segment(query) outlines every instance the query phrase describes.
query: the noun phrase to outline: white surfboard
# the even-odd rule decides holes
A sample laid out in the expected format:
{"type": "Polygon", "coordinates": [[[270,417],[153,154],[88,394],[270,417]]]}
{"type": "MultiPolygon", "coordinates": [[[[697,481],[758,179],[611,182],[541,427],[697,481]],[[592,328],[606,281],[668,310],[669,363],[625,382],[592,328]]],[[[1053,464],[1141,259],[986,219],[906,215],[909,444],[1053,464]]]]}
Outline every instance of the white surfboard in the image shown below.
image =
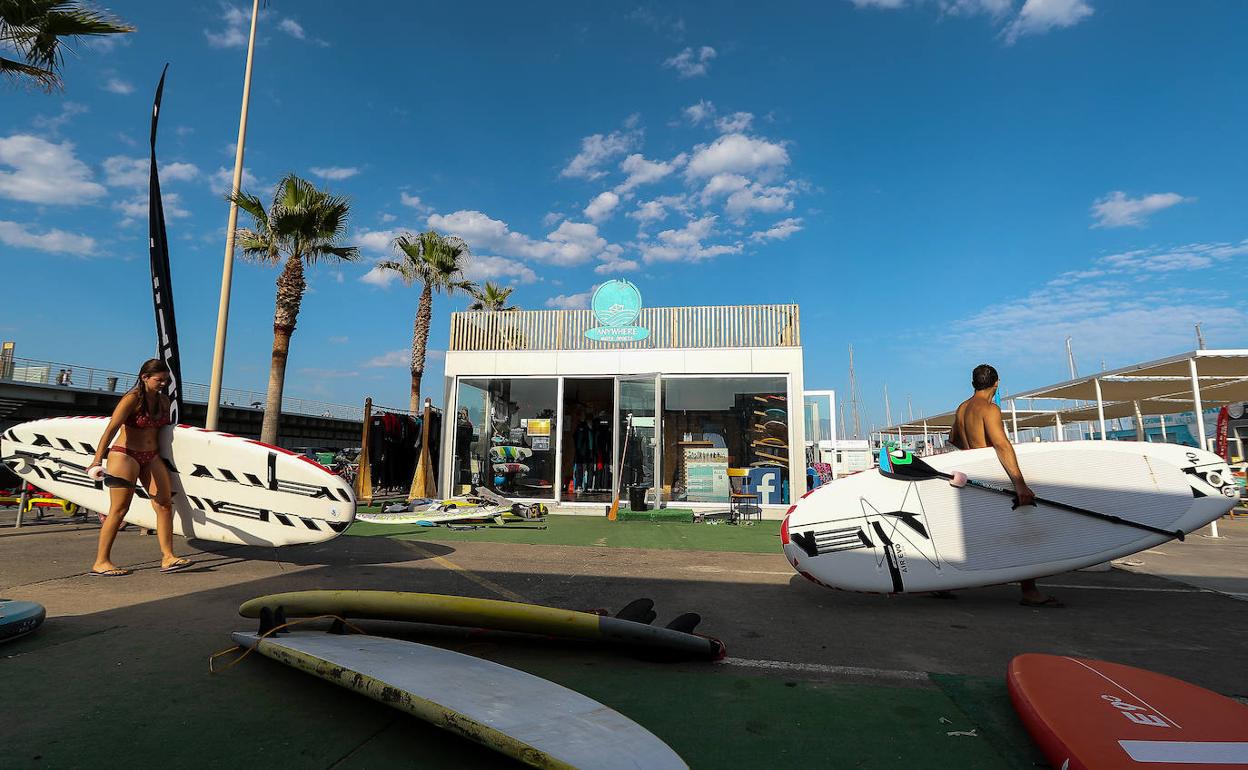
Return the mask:
{"type": "MultiPolygon", "coordinates": [[[[169,467],[174,489],[173,531],[188,538],[239,544],[273,546],[321,542],[337,536],[353,522],[356,498],[346,480],[301,455],[242,437],[183,425],[161,431],[160,455],[169,467]]],[[[108,420],[102,417],[63,417],[22,423],[0,434],[0,454],[25,481],[90,510],[105,513],[109,510],[110,490],[84,473],[108,420]]],[[[155,513],[140,485],[125,521],[154,530],[155,513]]]]}
{"type": "MultiPolygon", "coordinates": [[[[820,486],[791,507],[782,527],[783,552],[797,571],[813,581],[836,589],[890,593],[934,591],[996,584],[1046,576],[1097,564],[1144,550],[1168,540],[1167,536],[1086,516],[1043,503],[1013,510],[1010,497],[970,486],[957,489],[944,479],[909,481],[890,479],[876,468],[820,486]]],[[[1037,496],[1166,530],[1190,533],[1227,513],[1237,502],[1228,465],[1215,454],[1185,446],[1129,442],[1080,441],[1016,445],[1015,449],[1023,475],[1037,496]]],[[[973,481],[1013,488],[992,448],[949,453],[922,459],[931,467],[944,473],[963,472],[973,481]]]]}
{"type": "Polygon", "coordinates": [[[549,768],[599,768],[603,770],[660,770],[688,768],[681,758],[659,738],[623,715],[579,693],[533,675],[486,660],[427,645],[381,637],[298,631],[260,639],[256,633],[233,633],[234,642],[266,656],[392,706],[531,765],[549,768]]]}

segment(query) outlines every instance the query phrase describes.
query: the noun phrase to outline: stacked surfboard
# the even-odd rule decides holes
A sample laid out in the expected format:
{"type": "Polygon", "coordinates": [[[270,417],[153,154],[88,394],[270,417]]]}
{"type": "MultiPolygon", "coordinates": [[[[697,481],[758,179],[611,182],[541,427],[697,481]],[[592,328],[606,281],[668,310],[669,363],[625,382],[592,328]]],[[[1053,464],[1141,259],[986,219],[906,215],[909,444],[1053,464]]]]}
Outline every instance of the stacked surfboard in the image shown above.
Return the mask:
{"type": "Polygon", "coordinates": [[[1082,441],[1020,445],[1015,448],[1025,479],[1042,503],[1015,509],[1009,495],[990,489],[1012,487],[993,449],[970,450],[923,458],[933,472],[926,478],[903,478],[874,470],[840,479],[807,493],[787,514],[781,532],[784,553],[798,573],[826,587],[857,591],[891,593],[938,591],[996,584],[1056,574],[1120,558],[1201,528],[1234,508],[1237,494],[1227,462],[1210,452],[1178,445],[1125,442],[1082,441]],[[961,473],[972,482],[962,487],[952,485],[947,477],[961,473]]]}

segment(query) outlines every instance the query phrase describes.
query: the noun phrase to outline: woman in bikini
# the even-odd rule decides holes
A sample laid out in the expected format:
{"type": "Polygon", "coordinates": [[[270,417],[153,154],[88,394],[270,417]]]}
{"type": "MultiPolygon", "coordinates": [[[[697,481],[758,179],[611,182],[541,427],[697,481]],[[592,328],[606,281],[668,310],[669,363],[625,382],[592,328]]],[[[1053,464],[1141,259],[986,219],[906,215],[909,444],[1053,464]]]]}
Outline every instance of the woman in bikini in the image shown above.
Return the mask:
{"type": "Polygon", "coordinates": [[[111,548],[130,506],[137,481],[146,489],[157,518],[156,533],[162,556],[160,573],[173,572],[192,565],[188,559],[176,557],[172,549],[172,528],[171,481],[168,469],[159,455],[159,435],[161,428],[169,425],[170,398],[164,393],[171,379],[168,367],[160,359],[150,359],[141,366],[136,386],[124,395],[115,409],[100,441],[87,475],[99,479],[106,474],[119,483],[110,484],[111,509],[101,528],[95,561],[89,574],[108,577],[129,575],[132,571],[118,567],[111,561],[111,548]],[[110,444],[119,431],[118,443],[110,444]],[[102,467],[107,453],[107,468],[102,467]]]}

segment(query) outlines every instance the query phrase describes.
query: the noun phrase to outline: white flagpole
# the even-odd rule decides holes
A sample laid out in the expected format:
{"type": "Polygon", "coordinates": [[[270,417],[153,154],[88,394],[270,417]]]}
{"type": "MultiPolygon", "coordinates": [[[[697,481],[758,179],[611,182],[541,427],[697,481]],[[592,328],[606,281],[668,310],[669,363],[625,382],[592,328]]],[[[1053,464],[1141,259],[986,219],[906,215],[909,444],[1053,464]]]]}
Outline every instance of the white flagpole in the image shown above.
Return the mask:
{"type": "MultiPolygon", "coordinates": [[[[221,397],[224,358],[232,278],[232,271],[238,213],[237,205],[231,201],[227,230],[220,298],[205,429],[216,430],[218,423],[218,413],[221,397]]],[[[244,151],[259,0],[253,0],[253,9],[251,21],[234,170],[231,190],[235,195],[239,192],[243,174],[244,151]]]]}

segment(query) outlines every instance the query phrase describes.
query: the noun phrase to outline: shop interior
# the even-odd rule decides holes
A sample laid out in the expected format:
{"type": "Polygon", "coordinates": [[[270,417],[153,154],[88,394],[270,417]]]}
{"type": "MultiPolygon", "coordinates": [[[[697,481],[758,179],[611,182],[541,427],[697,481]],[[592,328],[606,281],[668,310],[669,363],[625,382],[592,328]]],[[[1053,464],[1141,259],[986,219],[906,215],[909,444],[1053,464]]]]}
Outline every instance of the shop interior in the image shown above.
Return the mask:
{"type": "Polygon", "coordinates": [[[560,476],[562,499],[568,502],[609,502],[613,499],[612,458],[613,445],[614,377],[584,379],[566,378],[564,382],[562,442],[562,466],[560,476]]]}

